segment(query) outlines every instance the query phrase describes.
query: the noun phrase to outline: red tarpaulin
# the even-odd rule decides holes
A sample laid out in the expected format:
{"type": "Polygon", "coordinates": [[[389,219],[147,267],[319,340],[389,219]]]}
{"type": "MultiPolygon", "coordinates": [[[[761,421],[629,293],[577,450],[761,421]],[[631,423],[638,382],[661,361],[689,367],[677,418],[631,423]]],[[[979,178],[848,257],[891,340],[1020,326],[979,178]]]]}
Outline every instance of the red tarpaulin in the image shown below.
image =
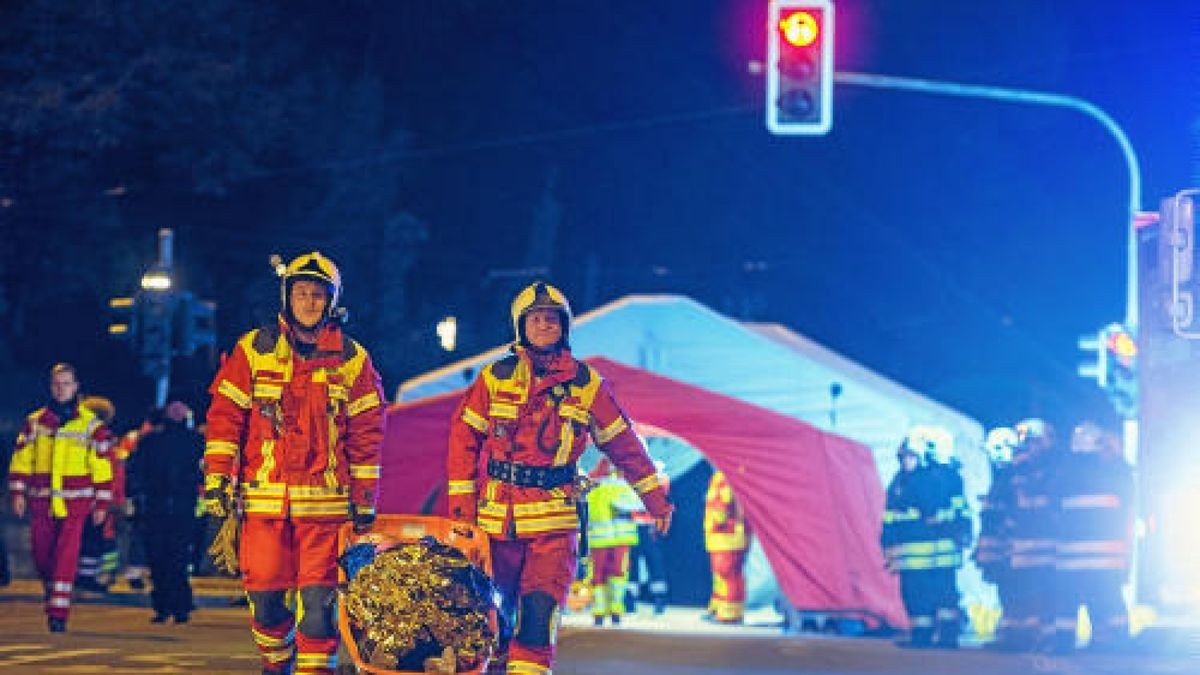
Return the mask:
{"type": "MultiPolygon", "coordinates": [[[[885,571],[879,541],[884,496],[871,452],[864,445],[821,431],[799,420],[697,387],[598,357],[587,359],[610,383],[631,419],[664,430],[691,444],[727,475],[784,593],[797,608],[818,611],[866,612],[897,628],[908,625],[894,577],[885,571]]],[[[385,513],[445,512],[445,458],[449,420],[462,392],[393,405],[388,412],[379,510],[385,513]],[[440,496],[434,505],[425,504],[436,490],[440,496]]]]}

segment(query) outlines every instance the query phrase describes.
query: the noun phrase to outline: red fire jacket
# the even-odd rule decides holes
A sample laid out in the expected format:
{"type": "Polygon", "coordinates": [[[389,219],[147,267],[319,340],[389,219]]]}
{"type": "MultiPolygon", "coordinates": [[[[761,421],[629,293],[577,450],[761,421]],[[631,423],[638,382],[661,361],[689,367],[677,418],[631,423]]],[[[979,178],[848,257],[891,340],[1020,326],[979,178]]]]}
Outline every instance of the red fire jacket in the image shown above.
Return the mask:
{"type": "Polygon", "coordinates": [[[598,447],[612,460],[652,514],[663,518],[673,509],[645,449],[599,373],[564,350],[551,363],[547,374],[535,377],[528,353],[518,346],[512,355],[483,368],[452,417],[447,468],[450,515],[459,520],[475,520],[488,534],[525,536],[539,533],[576,530],[579,526],[576,509],[578,491],[574,482],[551,488],[521,486],[486,475],[486,459],[539,468],[573,467],[585,448],[589,434],[598,447]]]}
{"type": "Polygon", "coordinates": [[[254,330],[243,336],[216,376],[210,390],[214,398],[207,417],[207,439],[204,460],[206,477],[217,475],[236,477],[246,516],[272,519],[288,517],[315,520],[345,520],[351,502],[359,512],[374,512],[385,418],[380,378],[364,348],[343,334],[335,324],[321,330],[315,351],[309,359],[294,355],[286,324],[281,318],[277,325],[254,330]]]}

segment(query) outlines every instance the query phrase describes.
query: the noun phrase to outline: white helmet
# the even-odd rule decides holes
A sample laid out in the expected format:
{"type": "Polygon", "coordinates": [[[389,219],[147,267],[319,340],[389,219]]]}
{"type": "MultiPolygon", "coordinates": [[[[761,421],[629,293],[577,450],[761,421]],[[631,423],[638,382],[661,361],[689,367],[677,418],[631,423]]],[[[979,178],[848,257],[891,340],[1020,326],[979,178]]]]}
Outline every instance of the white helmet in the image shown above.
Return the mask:
{"type": "Polygon", "coordinates": [[[948,430],[940,427],[919,425],[911,428],[906,438],[905,445],[927,461],[941,463],[948,463],[954,458],[954,441],[952,433],[948,430]]]}
{"type": "Polygon", "coordinates": [[[954,460],[955,456],[954,438],[952,433],[947,429],[939,427],[932,427],[930,433],[930,438],[929,442],[930,446],[929,455],[930,460],[940,464],[949,464],[954,460]]]}
{"type": "Polygon", "coordinates": [[[999,427],[988,431],[985,442],[985,447],[989,457],[994,464],[1006,464],[1012,462],[1014,451],[1019,442],[1017,432],[1009,427],[999,427]]]}

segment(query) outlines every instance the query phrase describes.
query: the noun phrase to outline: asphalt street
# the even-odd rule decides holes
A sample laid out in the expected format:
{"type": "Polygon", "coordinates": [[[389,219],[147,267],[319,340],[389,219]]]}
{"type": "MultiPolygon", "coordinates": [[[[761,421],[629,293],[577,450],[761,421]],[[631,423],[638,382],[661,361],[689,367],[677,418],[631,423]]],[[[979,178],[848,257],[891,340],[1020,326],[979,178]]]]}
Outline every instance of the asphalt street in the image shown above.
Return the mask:
{"type": "MultiPolygon", "coordinates": [[[[1047,674],[1076,675],[1193,675],[1200,672],[1200,641],[1177,641],[1150,654],[1118,656],[1084,654],[1062,657],[998,654],[974,647],[953,652],[904,650],[882,639],[782,635],[776,626],[717,627],[701,624],[692,610],[673,610],[665,617],[654,617],[648,613],[630,617],[620,628],[595,629],[587,616],[568,616],[559,639],[558,675],[733,675],[803,673],[814,675],[935,675],[967,673],[972,675],[1047,674]]],[[[48,634],[34,583],[20,582],[0,591],[0,673],[102,673],[112,675],[143,673],[257,673],[258,661],[246,627],[246,608],[228,606],[227,586],[201,589],[200,607],[188,625],[151,625],[144,597],[131,594],[82,601],[73,608],[68,634],[48,634]]]]}

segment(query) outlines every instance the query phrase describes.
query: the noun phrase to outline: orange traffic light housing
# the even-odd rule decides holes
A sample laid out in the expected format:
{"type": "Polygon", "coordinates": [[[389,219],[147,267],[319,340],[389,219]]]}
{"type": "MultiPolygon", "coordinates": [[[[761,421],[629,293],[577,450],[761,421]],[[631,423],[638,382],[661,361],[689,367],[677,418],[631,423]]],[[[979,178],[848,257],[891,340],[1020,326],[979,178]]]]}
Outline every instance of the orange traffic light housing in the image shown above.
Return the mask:
{"type": "Polygon", "coordinates": [[[771,133],[787,135],[819,135],[828,133],[832,125],[832,103],[834,14],[832,0],[771,0],[768,21],[766,108],[766,124],[771,133]]]}

